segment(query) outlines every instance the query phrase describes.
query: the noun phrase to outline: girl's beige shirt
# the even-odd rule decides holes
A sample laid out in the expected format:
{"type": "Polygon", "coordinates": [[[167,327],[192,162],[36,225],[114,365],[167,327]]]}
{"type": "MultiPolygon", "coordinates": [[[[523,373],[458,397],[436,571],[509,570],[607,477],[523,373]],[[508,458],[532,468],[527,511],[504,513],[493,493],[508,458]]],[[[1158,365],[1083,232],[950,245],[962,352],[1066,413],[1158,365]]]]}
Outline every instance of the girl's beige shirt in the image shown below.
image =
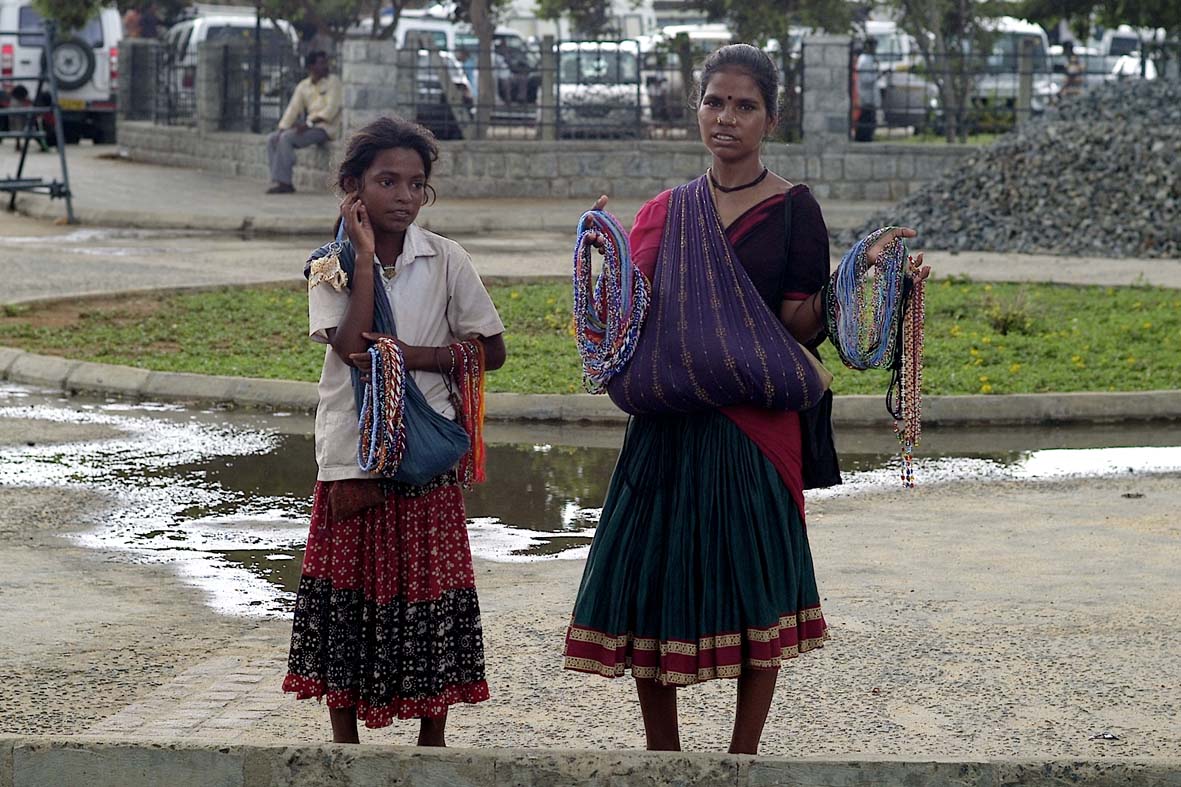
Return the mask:
{"type": "MultiPolygon", "coordinates": [[[[399,339],[412,346],[441,346],[476,336],[490,337],[504,332],[504,326],[468,254],[458,243],[411,224],[407,231],[402,252],[395,263],[393,276],[382,276],[382,283],[390,300],[399,339]]],[[[319,398],[315,427],[315,451],[320,482],[373,477],[360,469],[357,462],[358,420],[349,367],[328,345],[318,388],[319,398]]],[[[311,339],[328,344],[328,330],[337,327],[345,314],[350,294],[342,273],[321,267],[309,279],[309,327],[311,339]]],[[[448,418],[455,418],[443,374],[417,370],[410,372],[431,407],[448,418]]]]}

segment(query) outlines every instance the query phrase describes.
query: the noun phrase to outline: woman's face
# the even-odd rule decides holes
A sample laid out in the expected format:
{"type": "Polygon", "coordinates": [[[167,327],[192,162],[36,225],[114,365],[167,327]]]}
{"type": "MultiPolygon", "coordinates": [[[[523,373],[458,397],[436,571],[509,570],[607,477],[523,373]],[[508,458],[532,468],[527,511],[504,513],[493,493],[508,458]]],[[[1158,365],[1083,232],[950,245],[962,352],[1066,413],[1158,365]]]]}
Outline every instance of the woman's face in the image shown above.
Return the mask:
{"type": "Polygon", "coordinates": [[[721,70],[713,75],[706,86],[697,113],[701,138],[712,154],[720,160],[740,160],[758,152],[763,139],[776,123],[770,114],[756,81],[744,71],[730,68],[721,70]]]}
{"type": "Polygon", "coordinates": [[[390,148],[380,152],[362,177],[360,196],[375,230],[385,233],[404,232],[415,220],[424,202],[427,179],[422,159],[416,151],[408,148],[390,148]]]}

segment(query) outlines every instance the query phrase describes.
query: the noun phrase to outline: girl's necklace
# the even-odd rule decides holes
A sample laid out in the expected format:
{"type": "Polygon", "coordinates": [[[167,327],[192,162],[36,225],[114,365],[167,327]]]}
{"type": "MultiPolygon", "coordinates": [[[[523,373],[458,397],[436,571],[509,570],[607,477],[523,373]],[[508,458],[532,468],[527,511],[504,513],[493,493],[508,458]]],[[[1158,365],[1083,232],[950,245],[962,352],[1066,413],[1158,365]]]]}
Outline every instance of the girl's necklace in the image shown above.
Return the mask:
{"type": "Polygon", "coordinates": [[[761,173],[753,180],[745,184],[730,187],[722,186],[715,178],[712,172],[712,167],[708,168],[707,172],[711,185],[718,191],[725,193],[730,193],[752,188],[760,184],[766,178],[769,173],[768,168],[764,166],[761,173]]]}

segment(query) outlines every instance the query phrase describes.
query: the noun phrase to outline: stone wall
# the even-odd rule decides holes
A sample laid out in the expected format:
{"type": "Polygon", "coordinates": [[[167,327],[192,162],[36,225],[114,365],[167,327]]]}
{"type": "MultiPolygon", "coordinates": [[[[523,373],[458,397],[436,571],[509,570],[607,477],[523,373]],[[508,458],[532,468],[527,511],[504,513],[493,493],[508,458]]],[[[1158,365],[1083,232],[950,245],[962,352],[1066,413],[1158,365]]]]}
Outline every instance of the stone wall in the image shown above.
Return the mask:
{"type": "MultiPolygon", "coordinates": [[[[602,193],[629,198],[643,198],[699,175],[709,163],[708,153],[696,142],[638,142],[624,148],[614,141],[574,141],[547,142],[523,140],[440,142],[441,155],[433,177],[440,194],[461,198],[581,198],[602,193]]],[[[973,148],[943,145],[879,144],[869,145],[844,144],[825,151],[806,146],[769,145],[763,157],[767,165],[790,180],[808,183],[820,199],[898,201],[972,152],[973,148]]],[[[156,126],[146,122],[121,121],[118,140],[134,160],[202,169],[268,182],[265,136],[245,133],[211,132],[191,128],[156,126]]],[[[332,181],[339,145],[300,150],[294,179],[297,190],[327,190],[332,181]]]]}
{"type": "MultiPolygon", "coordinates": [[[[440,142],[441,156],[434,175],[440,194],[470,198],[581,198],[602,193],[628,198],[643,198],[699,175],[710,161],[700,142],[575,140],[464,140],[440,142]]],[[[973,149],[947,145],[887,144],[853,144],[847,140],[849,45],[848,36],[814,36],[804,45],[804,144],[768,143],[763,159],[767,165],[790,180],[809,183],[820,199],[896,201],[938,176],[973,149]]],[[[191,167],[268,181],[265,135],[217,132],[217,118],[202,119],[195,128],[161,127],[125,118],[119,125],[119,141],[133,159],[191,167]]],[[[349,40],[345,43],[340,58],[344,95],[343,123],[346,135],[382,114],[413,112],[414,74],[406,60],[417,55],[396,49],[390,41],[349,40]]],[[[328,189],[341,142],[328,146],[300,151],[294,181],[299,190],[328,189]]],[[[202,50],[204,65],[198,73],[198,109],[206,115],[217,113],[221,51],[202,50]]]]}

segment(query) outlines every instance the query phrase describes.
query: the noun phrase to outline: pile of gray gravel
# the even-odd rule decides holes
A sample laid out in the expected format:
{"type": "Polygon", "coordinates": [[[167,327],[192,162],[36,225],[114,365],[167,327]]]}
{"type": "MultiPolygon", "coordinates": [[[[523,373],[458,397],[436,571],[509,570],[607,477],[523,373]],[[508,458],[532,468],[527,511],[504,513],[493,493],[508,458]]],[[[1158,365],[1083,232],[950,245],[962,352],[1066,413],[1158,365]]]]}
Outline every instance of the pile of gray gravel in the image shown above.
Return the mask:
{"type": "Polygon", "coordinates": [[[1046,253],[1112,257],[1181,257],[1181,82],[1160,80],[1109,83],[1061,104],[1058,110],[987,146],[886,213],[875,216],[858,232],[849,232],[839,239],[846,245],[873,228],[889,223],[915,227],[920,233],[917,246],[940,249],[1046,253]]]}

